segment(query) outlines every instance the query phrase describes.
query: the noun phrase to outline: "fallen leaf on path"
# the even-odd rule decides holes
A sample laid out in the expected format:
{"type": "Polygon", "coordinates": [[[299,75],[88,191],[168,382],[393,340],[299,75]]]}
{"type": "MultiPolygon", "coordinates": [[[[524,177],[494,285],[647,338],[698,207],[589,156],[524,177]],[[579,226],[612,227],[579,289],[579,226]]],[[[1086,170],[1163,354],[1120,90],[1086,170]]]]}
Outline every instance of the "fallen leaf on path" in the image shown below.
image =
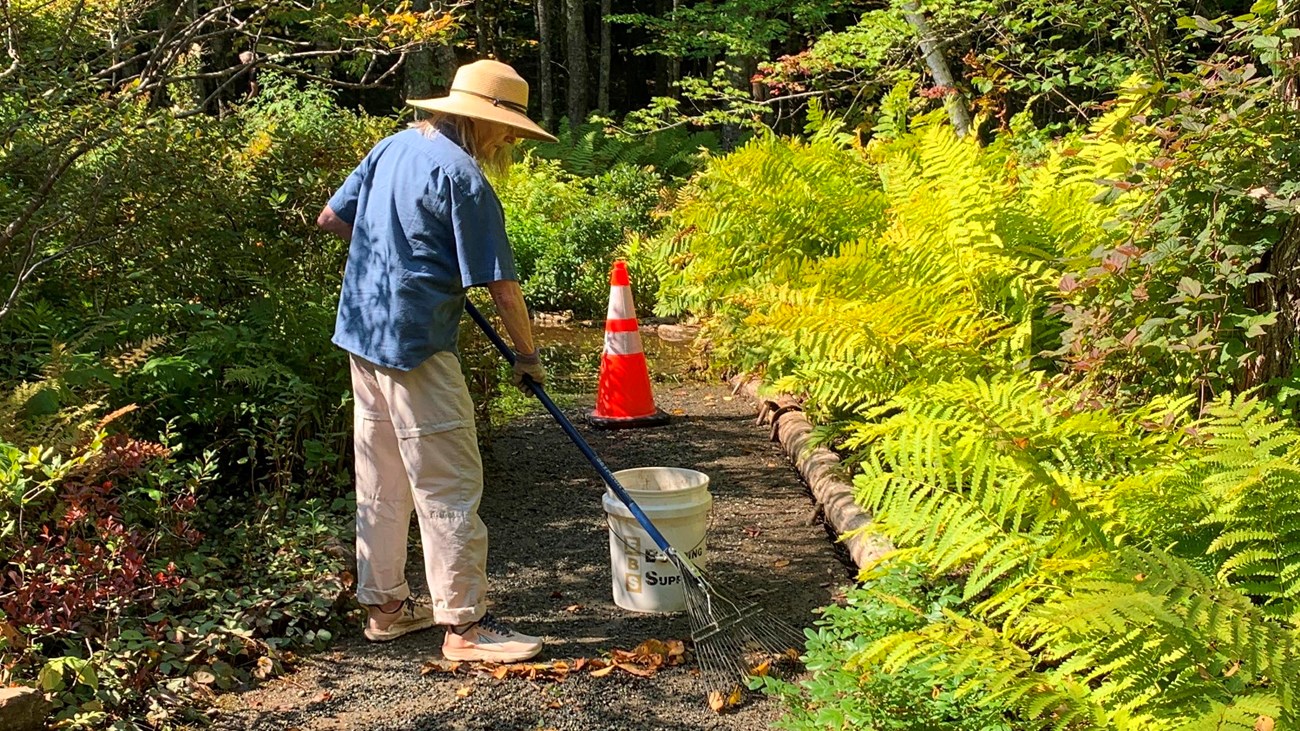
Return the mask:
{"type": "Polygon", "coordinates": [[[460,698],[466,698],[471,694],[472,690],[472,686],[466,686],[459,687],[455,692],[456,696],[460,698]]]}
{"type": "Polygon", "coordinates": [[[452,674],[461,669],[463,663],[458,661],[439,660],[435,659],[427,662],[422,665],[420,669],[420,675],[427,675],[435,672],[452,674]]]}
{"type": "Polygon", "coordinates": [[[751,538],[757,538],[762,532],[761,528],[757,526],[747,526],[742,529],[746,535],[751,538]]]}
{"type": "Polygon", "coordinates": [[[562,681],[571,674],[586,670],[596,677],[608,675],[616,669],[638,677],[651,677],[663,667],[679,665],[685,663],[686,649],[683,641],[650,639],[643,642],[632,650],[611,649],[608,658],[580,658],[539,663],[517,663],[463,662],[438,659],[427,661],[420,668],[421,676],[433,673],[447,674],[468,673],[489,676],[499,681],[513,677],[531,680],[547,680],[562,681]]]}
{"type": "Polygon", "coordinates": [[[710,709],[716,713],[721,713],[725,706],[725,700],[721,692],[716,690],[708,692],[708,705],[710,709]]]}
{"type": "Polygon", "coordinates": [[[791,561],[787,559],[781,559],[774,562],[773,566],[776,568],[782,568],[786,567],[790,565],[791,561]]]}
{"type": "Polygon", "coordinates": [[[725,709],[739,705],[743,698],[743,692],[741,687],[738,685],[733,687],[730,693],[724,696],[721,691],[714,690],[708,693],[708,704],[709,708],[720,715],[725,709]]]}
{"type": "Polygon", "coordinates": [[[764,660],[751,670],[751,674],[755,676],[767,676],[770,670],[771,662],[770,660],[764,660]]]}
{"type": "Polygon", "coordinates": [[[575,604],[565,607],[564,611],[572,613],[576,613],[582,611],[585,607],[580,604],[575,604]]]}
{"type": "Polygon", "coordinates": [[[633,675],[640,677],[650,677],[654,675],[656,668],[652,667],[649,668],[637,666],[629,663],[616,663],[614,667],[617,667],[633,675]]]}
{"type": "Polygon", "coordinates": [[[315,702],[324,702],[330,700],[332,697],[332,692],[326,691],[319,694],[314,698],[315,702]]]}
{"type": "Polygon", "coordinates": [[[684,416],[687,412],[684,410],[679,408],[677,409],[673,409],[671,413],[677,416],[684,416]]]}
{"type": "Polygon", "coordinates": [[[265,679],[271,674],[274,668],[274,664],[270,657],[263,656],[258,658],[256,665],[252,671],[253,676],[259,679],[265,679]]]}

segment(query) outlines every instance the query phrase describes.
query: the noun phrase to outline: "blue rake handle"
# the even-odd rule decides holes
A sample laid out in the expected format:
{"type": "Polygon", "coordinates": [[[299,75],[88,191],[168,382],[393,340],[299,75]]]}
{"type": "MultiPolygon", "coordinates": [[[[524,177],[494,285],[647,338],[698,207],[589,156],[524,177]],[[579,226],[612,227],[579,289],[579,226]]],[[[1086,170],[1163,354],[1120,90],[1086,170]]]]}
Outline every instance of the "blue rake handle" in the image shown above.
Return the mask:
{"type": "MultiPolygon", "coordinates": [[[[525,375],[524,383],[539,400],[596,470],[619,499],[629,510],[641,526],[650,536],[661,551],[670,556],[681,559],[680,554],[674,549],[623,487],[570,421],[548,395],[540,384],[525,375]]],[[[513,365],[515,361],[514,353],[477,308],[467,300],[466,309],[471,317],[508,362],[513,365]]]]}

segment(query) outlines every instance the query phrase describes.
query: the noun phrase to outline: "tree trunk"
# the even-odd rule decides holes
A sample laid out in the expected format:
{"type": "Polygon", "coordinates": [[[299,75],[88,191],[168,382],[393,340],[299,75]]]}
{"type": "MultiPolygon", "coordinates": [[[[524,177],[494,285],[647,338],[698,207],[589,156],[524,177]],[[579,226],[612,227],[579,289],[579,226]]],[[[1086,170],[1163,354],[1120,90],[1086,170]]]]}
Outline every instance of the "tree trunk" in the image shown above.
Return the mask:
{"type": "MultiPolygon", "coordinates": [[[[1277,312],[1277,320],[1254,344],[1258,353],[1254,361],[1247,367],[1241,386],[1245,388],[1268,385],[1273,380],[1291,376],[1295,365],[1295,345],[1300,334],[1300,217],[1293,216],[1276,245],[1264,257],[1261,268],[1271,276],[1265,280],[1251,285],[1247,292],[1247,303],[1260,313],[1277,312]]],[[[1295,62],[1300,59],[1300,39],[1290,39],[1290,62],[1279,66],[1290,71],[1277,74],[1275,92],[1285,105],[1300,106],[1300,96],[1297,92],[1300,69],[1295,62]]],[[[1279,15],[1287,27],[1297,27],[1293,2],[1278,4],[1279,15]]]]}
{"type": "Polygon", "coordinates": [[[569,124],[575,126],[582,123],[586,118],[588,94],[588,72],[583,0],[564,0],[567,32],[568,104],[569,124]]]}
{"type": "Polygon", "coordinates": [[[459,64],[454,47],[450,41],[434,48],[434,59],[433,63],[435,88],[440,88],[444,91],[449,91],[459,64]]]}
{"type": "MultiPolygon", "coordinates": [[[[739,92],[744,92],[753,95],[753,86],[750,81],[756,71],[758,60],[752,57],[733,56],[728,58],[728,64],[731,69],[729,76],[730,84],[739,92]]],[[[723,150],[729,152],[735,149],[738,145],[744,130],[739,123],[730,122],[723,125],[720,142],[723,150]]]]}
{"type": "Polygon", "coordinates": [[[1296,338],[1300,333],[1300,219],[1293,218],[1276,245],[1266,254],[1262,269],[1270,275],[1269,279],[1252,285],[1247,294],[1247,303],[1260,313],[1277,312],[1276,324],[1265,328],[1265,334],[1253,341],[1258,356],[1247,368],[1241,386],[1244,389],[1267,385],[1273,380],[1290,376],[1294,367],[1296,338]]]}
{"type": "Polygon", "coordinates": [[[539,90],[542,126],[551,131],[555,131],[553,76],[553,47],[552,0],[534,0],[539,42],[539,90]]]}
{"type": "Polygon", "coordinates": [[[496,56],[495,39],[492,24],[491,8],[486,7],[486,0],[472,0],[476,39],[476,45],[479,57],[483,58],[496,56]]]}
{"type": "Polygon", "coordinates": [[[950,91],[945,95],[945,105],[954,128],[958,136],[965,137],[971,127],[971,118],[964,99],[958,91],[954,77],[943,53],[941,44],[933,36],[928,21],[916,1],[905,2],[903,6],[906,19],[916,32],[921,50],[936,86],[943,87],[950,91]]]}
{"type": "MultiPolygon", "coordinates": [[[[434,68],[433,49],[426,44],[408,55],[403,70],[403,91],[407,99],[429,98],[433,96],[434,68]]],[[[421,13],[430,10],[430,0],[413,0],[411,7],[414,12],[421,13]]],[[[417,119],[427,115],[427,113],[417,109],[415,113],[417,119]]]]}
{"type": "MultiPolygon", "coordinates": [[[[665,95],[669,96],[675,99],[680,98],[680,92],[677,86],[681,79],[681,63],[680,58],[673,56],[668,59],[667,80],[665,95]]],[[[680,0],[672,0],[672,6],[671,8],[674,20],[679,7],[680,0]]],[[[709,68],[713,67],[712,60],[709,68]]]]}
{"type": "Polygon", "coordinates": [[[612,50],[611,45],[611,28],[608,18],[611,13],[611,0],[600,0],[600,47],[599,70],[598,99],[597,106],[602,113],[608,113],[610,108],[609,95],[612,50]]]}

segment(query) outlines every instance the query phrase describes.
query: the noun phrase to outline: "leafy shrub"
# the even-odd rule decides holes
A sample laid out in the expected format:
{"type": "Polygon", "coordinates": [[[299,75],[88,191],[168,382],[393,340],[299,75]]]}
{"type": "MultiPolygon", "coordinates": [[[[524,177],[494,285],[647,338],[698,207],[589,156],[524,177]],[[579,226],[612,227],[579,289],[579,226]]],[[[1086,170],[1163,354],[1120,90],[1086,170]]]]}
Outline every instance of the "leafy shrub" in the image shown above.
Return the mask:
{"type": "Polygon", "coordinates": [[[579,317],[594,317],[604,312],[607,304],[609,267],[632,232],[651,232],[657,224],[650,214],[659,202],[659,181],[649,170],[620,165],[593,179],[579,179],[563,172],[557,162],[528,157],[513,166],[499,187],[506,212],[507,228],[525,295],[531,308],[546,310],[573,310],[579,317]]]}
{"type": "Polygon", "coordinates": [[[538,157],[558,162],[567,173],[579,178],[596,178],[619,166],[650,168],[664,180],[685,179],[701,166],[704,154],[720,149],[719,135],[711,131],[693,132],[682,127],[663,130],[640,136],[612,134],[603,125],[588,123],[573,126],[566,119],[556,134],[558,142],[531,143],[530,148],[538,157]]]}
{"type": "Polygon", "coordinates": [[[324,522],[320,505],[299,504],[291,511],[250,501],[239,516],[201,497],[216,476],[211,452],[188,462],[176,461],[177,443],[152,443],[96,429],[87,441],[64,452],[36,447],[24,450],[0,441],[0,556],[0,682],[27,682],[53,695],[57,719],[63,727],[129,728],[132,718],[158,726],[187,716],[187,708],[206,697],[209,686],[228,688],[238,681],[279,671],[293,649],[317,646],[329,639],[340,618],[333,603],[345,588],[341,562],[325,551],[335,535],[329,523],[346,524],[340,516],[324,522]]]}
{"type": "MultiPolygon", "coordinates": [[[[1196,391],[1204,405],[1217,394],[1239,386],[1277,385],[1291,376],[1294,330],[1289,296],[1280,293],[1294,289],[1290,252],[1296,239],[1295,176],[1300,164],[1300,147],[1294,144],[1300,122],[1295,106],[1276,96],[1273,79],[1257,74],[1254,59],[1239,56],[1202,65],[1170,96],[1157,85],[1142,85],[1131,93],[1140,116],[1126,122],[1136,134],[1151,140],[1149,156],[1107,182],[1147,201],[1143,208],[1128,213],[1139,236],[1091,251],[1080,250],[1066,264],[1070,274],[1062,280],[1062,318],[1068,325],[1062,345],[1052,354],[1101,394],[1141,400],[1160,393],[1196,391]]],[[[1269,40],[1270,36],[1247,33],[1247,39],[1269,40]]]]}
{"type": "Polygon", "coordinates": [[[344,616],[335,604],[348,580],[328,549],[349,521],[332,499],[347,483],[344,455],[350,419],[346,358],[329,343],[345,248],[314,227],[314,213],[375,140],[391,128],[391,122],[340,111],[325,92],[264,74],[259,97],[228,117],[179,119],[163,114],[80,163],[64,184],[104,187],[85,196],[120,196],[115,213],[133,221],[101,220],[81,198],[67,228],[105,239],[56,261],[25,293],[24,303],[0,323],[0,653],[0,681],[35,684],[56,697],[60,723],[73,727],[164,727],[181,722],[217,688],[280,671],[295,650],[323,646],[344,616]],[[116,435],[99,416],[113,409],[116,435]],[[157,443],[125,436],[161,433],[157,443]]]}
{"type": "Polygon", "coordinates": [[[1015,728],[999,711],[980,708],[975,697],[960,691],[979,670],[950,674],[938,659],[915,663],[892,673],[866,673],[854,660],[872,643],[898,632],[913,631],[938,620],[960,603],[959,587],[950,582],[929,583],[921,568],[901,562],[888,562],[846,593],[843,603],[826,607],[815,632],[809,630],[804,662],[812,677],[795,685],[767,676],[760,679],[761,688],[783,699],[788,713],[775,726],[789,731],[859,729],[875,731],[902,730],[927,731],[933,729],[992,731],[1015,728]]]}
{"type": "Polygon", "coordinates": [[[316,481],[328,487],[341,466],[350,415],[344,400],[349,387],[345,356],[329,343],[345,251],[342,242],[315,229],[314,214],[370,146],[391,128],[391,123],[339,110],[325,91],[264,74],[260,96],[226,119],[161,119],[124,146],[91,161],[107,174],[129,176],[122,206],[138,211],[129,238],[116,233],[106,242],[64,259],[28,292],[28,303],[0,324],[0,340],[9,352],[0,362],[8,383],[41,380],[41,373],[60,372],[60,379],[45,379],[40,407],[55,414],[75,404],[111,409],[131,402],[144,405],[132,418],[147,433],[168,422],[182,441],[207,444],[216,451],[225,478],[244,477],[236,491],[258,484],[285,489],[316,481]],[[131,369],[118,372],[102,355],[150,344],[131,369]]]}

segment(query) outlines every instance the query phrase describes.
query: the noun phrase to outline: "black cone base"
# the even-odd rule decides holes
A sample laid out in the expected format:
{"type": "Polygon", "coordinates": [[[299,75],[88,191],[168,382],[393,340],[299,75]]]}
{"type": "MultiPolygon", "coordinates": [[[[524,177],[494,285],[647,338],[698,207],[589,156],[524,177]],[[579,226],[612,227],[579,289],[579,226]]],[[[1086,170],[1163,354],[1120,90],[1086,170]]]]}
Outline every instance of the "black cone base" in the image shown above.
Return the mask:
{"type": "Polygon", "coordinates": [[[589,415],[589,422],[597,428],[610,429],[645,428],[667,425],[671,420],[671,416],[662,410],[658,410],[653,414],[641,417],[621,418],[600,417],[593,412],[589,415]]]}

